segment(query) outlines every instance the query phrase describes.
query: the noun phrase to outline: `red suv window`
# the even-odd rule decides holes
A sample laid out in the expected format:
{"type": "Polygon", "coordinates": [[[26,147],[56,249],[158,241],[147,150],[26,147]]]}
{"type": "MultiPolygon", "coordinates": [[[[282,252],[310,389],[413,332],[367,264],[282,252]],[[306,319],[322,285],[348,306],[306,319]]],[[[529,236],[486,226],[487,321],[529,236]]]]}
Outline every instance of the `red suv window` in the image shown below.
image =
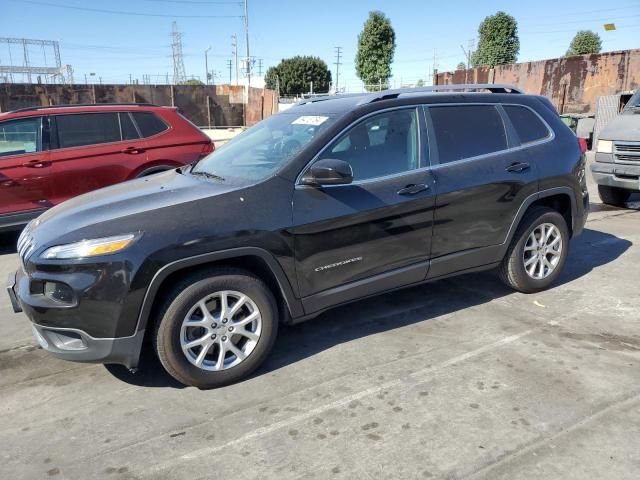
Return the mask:
{"type": "Polygon", "coordinates": [[[117,113],[88,113],[86,114],[73,114],[56,116],[56,120],[58,133],[59,148],[64,148],[107,143],[121,141],[120,127],[117,113]]]}
{"type": "Polygon", "coordinates": [[[139,130],[143,137],[149,137],[165,131],[169,128],[163,121],[154,114],[150,112],[133,112],[133,116],[139,130]]]}

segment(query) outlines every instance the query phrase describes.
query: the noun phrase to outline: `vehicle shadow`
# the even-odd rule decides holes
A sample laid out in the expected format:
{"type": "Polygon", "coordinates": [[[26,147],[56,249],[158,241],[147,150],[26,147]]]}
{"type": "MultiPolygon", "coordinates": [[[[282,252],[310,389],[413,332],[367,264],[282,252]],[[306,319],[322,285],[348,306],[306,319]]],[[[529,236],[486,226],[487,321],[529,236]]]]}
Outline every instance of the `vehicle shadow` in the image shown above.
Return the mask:
{"type": "MultiPolygon", "coordinates": [[[[263,375],[316,354],[336,345],[386,331],[422,322],[426,322],[443,315],[453,313],[512,294],[512,290],[503,284],[494,272],[481,272],[438,281],[359,301],[327,312],[313,320],[296,326],[282,328],[271,355],[265,364],[255,375],[263,375]]],[[[631,242],[606,233],[586,228],[583,233],[572,242],[569,256],[563,272],[552,288],[571,282],[586,275],[596,268],[614,261],[632,246],[631,242]]]]}
{"type": "MultiPolygon", "coordinates": [[[[302,360],[337,345],[382,332],[427,321],[512,294],[512,290],[505,286],[492,271],[451,278],[376,296],[333,309],[308,322],[293,326],[282,326],[272,353],[267,361],[253,376],[261,376],[302,360]]],[[[573,241],[566,266],[554,287],[571,282],[588,274],[593,269],[614,261],[630,248],[632,242],[601,231],[587,229],[573,241]]],[[[137,373],[130,373],[125,367],[113,366],[107,367],[112,374],[122,381],[136,386],[184,388],[167,374],[148,348],[137,373]]]]}

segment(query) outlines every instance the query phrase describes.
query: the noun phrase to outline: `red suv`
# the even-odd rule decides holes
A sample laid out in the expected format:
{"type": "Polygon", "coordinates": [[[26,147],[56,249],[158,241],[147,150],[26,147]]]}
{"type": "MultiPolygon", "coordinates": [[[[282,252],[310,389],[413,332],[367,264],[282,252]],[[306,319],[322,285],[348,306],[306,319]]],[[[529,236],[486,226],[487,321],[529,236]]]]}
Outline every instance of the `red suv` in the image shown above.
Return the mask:
{"type": "Polygon", "coordinates": [[[0,231],[22,226],[48,208],[80,194],[127,180],[178,167],[198,160],[214,150],[212,141],[173,107],[162,107],[146,104],[110,104],[43,107],[36,107],[0,114],[0,231]]]}

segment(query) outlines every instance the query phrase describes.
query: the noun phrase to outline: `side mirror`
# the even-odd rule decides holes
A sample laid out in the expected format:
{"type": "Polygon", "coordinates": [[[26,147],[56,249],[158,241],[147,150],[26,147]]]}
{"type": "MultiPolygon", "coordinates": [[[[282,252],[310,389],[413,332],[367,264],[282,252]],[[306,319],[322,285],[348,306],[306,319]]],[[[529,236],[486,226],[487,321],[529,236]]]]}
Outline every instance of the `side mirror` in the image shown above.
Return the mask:
{"type": "Polygon", "coordinates": [[[322,159],[313,164],[301,179],[302,184],[314,186],[331,185],[344,185],[352,183],[353,179],[353,172],[350,164],[346,161],[334,159],[322,159]]]}

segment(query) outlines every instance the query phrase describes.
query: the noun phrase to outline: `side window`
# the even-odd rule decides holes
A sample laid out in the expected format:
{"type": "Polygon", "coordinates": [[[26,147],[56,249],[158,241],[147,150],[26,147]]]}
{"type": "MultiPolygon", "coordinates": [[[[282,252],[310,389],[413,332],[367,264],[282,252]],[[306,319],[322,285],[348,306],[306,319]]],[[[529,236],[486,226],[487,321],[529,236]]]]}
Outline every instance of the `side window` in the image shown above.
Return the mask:
{"type": "Polygon", "coordinates": [[[143,137],[149,137],[155,135],[168,129],[168,126],[159,118],[154,114],[150,112],[134,112],[132,114],[137,125],[143,137]]]}
{"type": "Polygon", "coordinates": [[[0,157],[12,155],[17,155],[41,151],[41,117],[32,117],[28,118],[0,122],[0,157]]]}
{"type": "Polygon", "coordinates": [[[497,109],[492,105],[465,105],[461,106],[441,106],[428,108],[432,121],[438,149],[440,164],[500,151],[507,149],[507,137],[503,121],[497,109]]]}
{"type": "Polygon", "coordinates": [[[549,137],[550,133],[548,129],[536,114],[527,108],[519,106],[504,105],[503,108],[507,113],[522,144],[529,143],[549,137]]]}
{"type": "Polygon", "coordinates": [[[140,138],[140,135],[138,133],[129,113],[127,112],[120,112],[119,115],[120,119],[120,123],[122,134],[122,140],[131,140],[140,138]]]}
{"type": "Polygon", "coordinates": [[[79,114],[57,115],[56,120],[59,143],[59,148],[64,148],[107,143],[119,141],[121,140],[120,126],[117,113],[91,113],[87,114],[79,114]]]}
{"type": "Polygon", "coordinates": [[[323,153],[322,158],[330,158],[343,160],[349,162],[353,170],[355,181],[370,179],[403,172],[419,168],[419,150],[417,114],[415,108],[385,112],[374,116],[357,124],[335,141],[331,147],[323,153]]]}

